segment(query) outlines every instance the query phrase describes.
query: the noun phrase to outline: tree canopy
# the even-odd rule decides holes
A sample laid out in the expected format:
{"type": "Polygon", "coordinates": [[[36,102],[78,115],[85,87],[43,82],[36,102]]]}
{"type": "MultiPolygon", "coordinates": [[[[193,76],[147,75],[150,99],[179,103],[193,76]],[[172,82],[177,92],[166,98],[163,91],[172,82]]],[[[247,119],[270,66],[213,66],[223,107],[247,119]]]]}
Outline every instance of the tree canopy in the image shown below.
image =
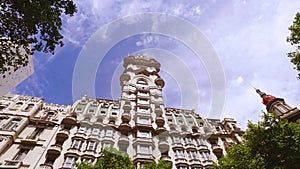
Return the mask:
{"type": "Polygon", "coordinates": [[[76,6],[72,0],[2,0],[0,6],[0,74],[2,74],[12,67],[15,70],[28,64],[28,57],[37,51],[54,54],[55,48],[58,46],[63,46],[62,37],[60,31],[62,28],[62,14],[68,15],[72,16],[76,11],[76,6]]]}
{"type": "Polygon", "coordinates": [[[86,162],[78,163],[76,165],[78,169],[111,169],[109,168],[116,169],[134,169],[134,167],[133,163],[129,157],[129,156],[113,148],[109,148],[107,149],[103,149],[101,152],[101,156],[99,160],[93,165],[86,162]]]}
{"type": "Polygon", "coordinates": [[[290,123],[285,120],[279,120],[275,114],[269,113],[264,113],[262,121],[257,124],[254,124],[250,122],[248,124],[248,128],[244,136],[245,144],[236,144],[229,148],[225,157],[222,157],[214,167],[216,169],[252,169],[256,168],[263,169],[284,169],[299,168],[300,154],[300,123],[290,123]]]}
{"type": "Polygon", "coordinates": [[[295,66],[295,68],[298,72],[298,79],[300,79],[300,12],[298,12],[295,17],[293,23],[289,28],[290,32],[290,34],[287,38],[287,42],[290,42],[291,45],[295,45],[296,48],[295,51],[293,51],[288,53],[288,57],[290,57],[291,61],[295,66]]]}
{"type": "MultiPolygon", "coordinates": [[[[76,165],[77,169],[111,169],[109,168],[118,169],[135,169],[133,162],[131,160],[128,155],[121,152],[113,148],[106,148],[108,149],[104,149],[101,151],[101,155],[99,159],[94,165],[86,162],[77,163],[76,165]]],[[[159,160],[157,164],[154,160],[154,162],[146,164],[144,167],[146,169],[172,169],[172,162],[162,161],[164,160],[159,160]]]]}
{"type": "Polygon", "coordinates": [[[157,164],[155,161],[151,163],[145,165],[145,169],[172,169],[172,162],[161,160],[159,160],[157,164]]]}

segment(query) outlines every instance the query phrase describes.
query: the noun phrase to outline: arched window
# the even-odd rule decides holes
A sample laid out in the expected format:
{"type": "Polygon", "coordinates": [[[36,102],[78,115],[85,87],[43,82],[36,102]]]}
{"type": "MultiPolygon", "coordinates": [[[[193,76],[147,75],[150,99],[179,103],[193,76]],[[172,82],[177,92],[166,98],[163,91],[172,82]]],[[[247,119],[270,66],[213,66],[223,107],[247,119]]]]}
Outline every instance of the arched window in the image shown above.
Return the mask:
{"type": "Polygon", "coordinates": [[[20,108],[23,104],[22,102],[19,102],[15,104],[13,108],[14,109],[16,110],[20,108]]]}
{"type": "Polygon", "coordinates": [[[2,105],[0,105],[0,111],[6,108],[6,106],[2,105]]]}
{"type": "Polygon", "coordinates": [[[89,117],[85,117],[83,121],[85,121],[89,122],[90,120],[90,118],[89,117]]]}
{"type": "Polygon", "coordinates": [[[54,118],[55,113],[51,111],[49,112],[47,112],[45,116],[42,118],[49,121],[52,120],[53,116],[54,118]]]}
{"type": "Polygon", "coordinates": [[[25,107],[25,111],[30,111],[34,106],[34,104],[28,104],[26,108],[25,107]]]}
{"type": "Polygon", "coordinates": [[[139,79],[136,84],[143,85],[148,85],[146,81],[142,79],[139,79]]]}

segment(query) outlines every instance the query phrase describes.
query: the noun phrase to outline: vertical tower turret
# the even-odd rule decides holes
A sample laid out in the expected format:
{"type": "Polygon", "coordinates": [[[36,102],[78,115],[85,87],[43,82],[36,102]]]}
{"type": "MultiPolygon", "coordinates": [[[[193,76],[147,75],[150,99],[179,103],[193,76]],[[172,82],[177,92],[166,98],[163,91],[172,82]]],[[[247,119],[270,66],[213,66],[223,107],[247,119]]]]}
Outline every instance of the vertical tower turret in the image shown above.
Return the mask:
{"type": "Polygon", "coordinates": [[[133,161],[136,166],[142,167],[144,163],[150,162],[155,159],[153,155],[155,150],[153,137],[156,135],[166,131],[165,124],[165,117],[162,93],[162,89],[164,86],[164,82],[160,77],[158,73],[160,70],[160,63],[153,59],[147,58],[141,55],[131,56],[124,59],[124,63],[123,65],[125,69],[120,78],[120,84],[122,88],[121,101],[122,122],[119,129],[123,134],[131,134],[134,139],[132,143],[133,148],[136,153],[133,157],[133,161]]]}
{"type": "Polygon", "coordinates": [[[288,119],[286,120],[294,122],[297,121],[300,117],[300,111],[297,107],[293,108],[287,104],[285,103],[284,99],[275,97],[275,96],[270,95],[263,92],[259,89],[255,89],[256,91],[261,97],[263,101],[263,104],[266,105],[266,108],[268,112],[272,112],[276,113],[279,117],[283,119],[288,119]]]}

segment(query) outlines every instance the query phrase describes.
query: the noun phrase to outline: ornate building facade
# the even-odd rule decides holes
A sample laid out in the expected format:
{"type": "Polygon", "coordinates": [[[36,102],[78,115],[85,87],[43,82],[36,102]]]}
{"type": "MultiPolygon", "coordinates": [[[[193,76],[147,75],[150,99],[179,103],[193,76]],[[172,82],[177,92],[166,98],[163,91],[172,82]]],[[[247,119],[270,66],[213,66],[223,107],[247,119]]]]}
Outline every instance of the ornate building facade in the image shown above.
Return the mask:
{"type": "Polygon", "coordinates": [[[189,110],[164,107],[162,92],[164,82],[159,75],[160,65],[156,60],[147,58],[143,56],[130,56],[124,59],[124,71],[120,78],[120,84],[122,88],[120,100],[110,100],[90,98],[84,96],[73,104],[68,106],[56,105],[46,103],[40,98],[16,95],[5,95],[0,98],[0,168],[22,168],[69,169],[74,168],[75,162],[87,161],[93,163],[97,161],[103,148],[112,147],[128,154],[138,169],[142,169],[145,163],[161,160],[172,161],[174,169],[192,169],[209,168],[217,159],[226,154],[226,148],[235,143],[242,142],[243,131],[238,128],[235,121],[227,117],[223,120],[207,119],[193,110],[189,110]]]}

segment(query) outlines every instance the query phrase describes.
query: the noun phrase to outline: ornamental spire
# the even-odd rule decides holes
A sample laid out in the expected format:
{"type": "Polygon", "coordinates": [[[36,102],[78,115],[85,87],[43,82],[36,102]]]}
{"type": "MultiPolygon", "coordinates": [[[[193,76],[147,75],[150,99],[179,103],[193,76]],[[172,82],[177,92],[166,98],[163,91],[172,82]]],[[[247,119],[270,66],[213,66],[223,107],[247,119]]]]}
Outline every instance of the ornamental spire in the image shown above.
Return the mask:
{"type": "Polygon", "coordinates": [[[261,89],[256,89],[255,87],[253,88],[257,91],[255,92],[258,93],[261,97],[263,100],[263,104],[267,106],[270,101],[276,98],[275,96],[269,95],[261,91],[259,90],[261,89]]]}

